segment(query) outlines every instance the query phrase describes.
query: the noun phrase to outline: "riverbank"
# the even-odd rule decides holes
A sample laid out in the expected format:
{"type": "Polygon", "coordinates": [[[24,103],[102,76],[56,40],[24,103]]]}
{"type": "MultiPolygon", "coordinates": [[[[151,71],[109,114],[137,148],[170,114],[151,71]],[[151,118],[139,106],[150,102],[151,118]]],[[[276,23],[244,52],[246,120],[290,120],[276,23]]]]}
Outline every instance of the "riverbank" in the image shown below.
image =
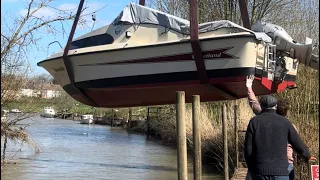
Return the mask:
{"type": "MultiPolygon", "coordinates": [[[[200,129],[202,145],[201,147],[202,151],[202,163],[212,166],[223,174],[223,141],[222,134],[221,105],[226,102],[219,102],[214,105],[207,103],[201,103],[200,122],[200,129]]],[[[169,106],[162,106],[159,116],[154,116],[149,118],[149,134],[155,139],[161,139],[165,145],[176,146],[176,126],[175,105],[169,106]]],[[[233,129],[234,129],[234,116],[233,106],[236,104],[244,108],[238,113],[238,121],[239,129],[245,129],[249,120],[253,115],[253,114],[247,104],[245,99],[236,101],[233,103],[227,103],[228,111],[228,131],[229,165],[230,175],[232,175],[235,167],[235,146],[233,129]]],[[[192,123],[191,105],[187,103],[186,116],[186,124],[187,144],[189,153],[193,151],[192,123]]],[[[128,130],[131,131],[147,134],[148,130],[147,121],[142,121],[136,126],[128,130]]],[[[244,136],[240,136],[240,140],[244,140],[244,136]]]]}
{"type": "MultiPolygon", "coordinates": [[[[235,155],[234,128],[234,117],[233,106],[237,104],[239,108],[238,117],[239,117],[238,122],[239,130],[246,130],[249,119],[254,116],[250,107],[248,106],[247,99],[239,99],[241,100],[209,103],[201,103],[201,112],[200,123],[202,146],[202,158],[203,164],[209,165],[223,173],[223,149],[221,115],[221,105],[226,102],[228,111],[227,115],[228,129],[229,166],[230,177],[232,175],[236,165],[235,155]]],[[[95,109],[86,107],[85,105],[79,105],[75,108],[71,109],[71,112],[86,112],[94,114],[94,124],[111,125],[111,119],[116,119],[115,124],[119,125],[131,133],[147,134],[148,131],[151,139],[152,140],[161,140],[161,143],[167,146],[174,147],[176,146],[176,131],[175,106],[173,105],[159,106],[161,109],[157,115],[150,116],[149,121],[149,132],[146,119],[147,113],[147,108],[133,108],[132,114],[136,114],[132,117],[132,121],[129,121],[129,108],[118,109],[116,113],[113,109],[99,108],[95,109]],[[140,113],[140,117],[138,119],[136,115],[140,113]],[[85,109],[91,109],[91,111],[85,111],[85,109]]],[[[316,121],[312,121],[308,124],[295,118],[292,118],[292,112],[290,118],[299,130],[300,134],[310,148],[312,153],[317,157],[319,144],[313,143],[320,137],[314,134],[319,131],[319,125],[316,121]]],[[[192,124],[191,105],[187,103],[186,116],[186,122],[187,138],[188,152],[192,153],[192,124]]],[[[307,175],[306,168],[306,164],[302,163],[300,159],[296,158],[297,159],[295,167],[298,169],[301,175],[302,179],[307,175]]],[[[239,149],[243,150],[244,133],[241,133],[239,139],[239,149]]],[[[307,116],[299,116],[305,119],[318,115],[313,113],[315,109],[310,109],[311,113],[307,114],[307,116]]],[[[76,116],[76,118],[71,116],[66,119],[75,120],[79,120],[81,116],[76,116]]],[[[244,161],[243,156],[240,156],[242,161],[244,161]]]]}
{"type": "MultiPolygon", "coordinates": [[[[221,105],[226,102],[227,106],[228,141],[229,157],[229,172],[231,176],[236,166],[235,152],[234,115],[233,106],[237,104],[239,111],[237,112],[238,118],[238,129],[245,131],[249,121],[254,115],[248,104],[247,98],[234,101],[209,103],[201,103],[200,123],[202,147],[202,156],[203,164],[210,164],[223,173],[223,148],[221,110],[221,105]]],[[[310,108],[306,111],[300,111],[299,116],[297,116],[297,111],[295,111],[295,107],[292,107],[293,112],[291,112],[288,117],[297,128],[301,137],[310,149],[313,156],[318,157],[319,155],[319,121],[314,117],[318,117],[317,107],[307,106],[310,108]]],[[[165,145],[176,146],[176,132],[175,105],[170,106],[162,106],[161,111],[158,117],[150,117],[149,124],[149,133],[156,139],[161,139],[165,145]]],[[[190,104],[187,104],[186,115],[186,128],[188,151],[192,151],[192,117],[190,104]]],[[[308,179],[307,163],[303,162],[299,157],[295,157],[296,179],[308,179]]],[[[147,121],[141,121],[136,127],[131,128],[129,130],[146,134],[148,130],[147,121]]],[[[240,154],[243,150],[244,138],[245,133],[239,133],[239,139],[240,161],[244,162],[243,155],[240,154]]]]}
{"type": "MultiPolygon", "coordinates": [[[[17,159],[17,165],[7,165],[2,171],[1,178],[5,180],[12,179],[22,180],[43,179],[69,179],[73,180],[84,179],[130,179],[134,180],[149,179],[157,179],[162,180],[173,179],[177,179],[177,151],[173,148],[161,145],[161,143],[152,141],[147,141],[145,136],[127,132],[121,128],[112,128],[108,126],[94,125],[84,125],[74,121],[57,119],[49,119],[37,117],[24,122],[33,124],[27,128],[33,138],[41,149],[41,153],[36,155],[28,147],[12,146],[8,147],[10,154],[14,154],[17,159]],[[20,147],[23,150],[19,151],[20,147]]],[[[203,166],[203,180],[215,179],[218,180],[223,178],[220,174],[212,170],[211,166],[203,166]]],[[[188,162],[188,176],[192,180],[192,159],[189,155],[188,162]]]]}

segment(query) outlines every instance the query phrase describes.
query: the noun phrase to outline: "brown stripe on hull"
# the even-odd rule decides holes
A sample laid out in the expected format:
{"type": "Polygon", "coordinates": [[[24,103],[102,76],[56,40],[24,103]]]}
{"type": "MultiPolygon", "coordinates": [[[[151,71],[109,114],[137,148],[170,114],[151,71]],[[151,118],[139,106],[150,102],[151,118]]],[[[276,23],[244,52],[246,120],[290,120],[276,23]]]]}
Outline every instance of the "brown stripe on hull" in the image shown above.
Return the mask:
{"type": "MultiPolygon", "coordinates": [[[[113,62],[96,63],[92,64],[88,64],[78,65],[81,66],[94,66],[109,65],[128,64],[147,63],[153,63],[166,62],[170,62],[189,61],[194,60],[193,54],[191,53],[188,53],[184,54],[178,54],[167,56],[154,57],[148,58],[138,59],[128,60],[113,62]]],[[[226,48],[221,48],[212,50],[204,51],[202,53],[203,59],[223,59],[227,58],[231,59],[235,59],[239,58],[230,54],[226,53],[229,50],[233,48],[234,47],[224,47],[226,48]]]]}

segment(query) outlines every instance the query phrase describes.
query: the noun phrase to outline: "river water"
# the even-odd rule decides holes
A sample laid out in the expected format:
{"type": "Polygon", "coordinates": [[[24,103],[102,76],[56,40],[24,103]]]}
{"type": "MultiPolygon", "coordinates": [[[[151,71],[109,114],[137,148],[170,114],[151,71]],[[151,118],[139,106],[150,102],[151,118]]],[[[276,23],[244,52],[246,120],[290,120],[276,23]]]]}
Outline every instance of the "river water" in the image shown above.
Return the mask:
{"type": "MultiPolygon", "coordinates": [[[[10,143],[8,147],[7,158],[14,158],[17,164],[5,166],[1,171],[1,180],[57,180],[66,179],[71,180],[88,179],[97,180],[101,179],[116,180],[172,180],[177,179],[177,157],[176,149],[164,146],[160,142],[147,141],[145,136],[141,135],[127,133],[124,129],[99,125],[83,125],[76,121],[68,120],[37,118],[33,118],[25,121],[24,123],[32,125],[26,128],[40,149],[41,153],[35,154],[31,148],[27,147],[20,148],[19,144],[17,145],[10,143]]],[[[223,177],[204,165],[203,170],[203,179],[223,179],[223,177]]],[[[192,174],[192,159],[188,158],[188,174],[189,179],[193,179],[192,174]]]]}

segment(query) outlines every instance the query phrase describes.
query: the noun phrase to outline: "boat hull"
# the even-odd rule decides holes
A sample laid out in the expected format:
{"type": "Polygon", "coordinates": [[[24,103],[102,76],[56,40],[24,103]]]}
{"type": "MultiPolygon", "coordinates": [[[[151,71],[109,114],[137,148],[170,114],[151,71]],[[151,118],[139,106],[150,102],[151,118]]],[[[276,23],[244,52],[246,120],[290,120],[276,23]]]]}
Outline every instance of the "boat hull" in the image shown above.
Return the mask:
{"type": "Polygon", "coordinates": [[[17,109],[12,109],[8,112],[13,113],[21,113],[23,112],[17,109]]]}
{"type": "Polygon", "coordinates": [[[55,116],[55,114],[43,113],[39,116],[46,118],[54,118],[55,116]]]}
{"type": "MultiPolygon", "coordinates": [[[[108,88],[109,87],[101,88],[83,88],[83,92],[96,104],[93,106],[114,108],[119,107],[131,107],[138,106],[157,105],[172,104],[176,102],[175,91],[185,91],[187,104],[192,102],[192,95],[201,95],[201,102],[228,100],[232,100],[247,97],[247,91],[245,87],[245,80],[247,75],[251,75],[249,73],[238,76],[221,78],[211,78],[210,80],[211,84],[207,85],[202,85],[198,80],[179,82],[172,82],[157,84],[140,85],[128,87],[108,88]]],[[[253,88],[255,89],[256,95],[260,95],[276,93],[285,89],[289,86],[292,86],[296,83],[292,80],[284,81],[280,84],[273,84],[277,87],[270,90],[260,83],[260,78],[253,82],[253,88]]],[[[64,89],[75,99],[85,104],[90,104],[83,96],[82,94],[75,92],[67,87],[64,89]]]]}
{"type": "Polygon", "coordinates": [[[91,119],[82,119],[80,122],[80,124],[92,124],[93,122],[93,120],[91,119]]]}
{"type": "Polygon", "coordinates": [[[242,98],[247,96],[245,85],[246,76],[251,75],[256,75],[257,79],[254,83],[253,86],[257,95],[268,94],[275,93],[285,89],[289,85],[295,85],[295,75],[287,75],[281,84],[275,84],[271,81],[267,80],[267,74],[256,68],[258,49],[258,42],[252,34],[242,34],[213,38],[203,39],[200,41],[207,74],[209,79],[209,84],[201,84],[199,79],[195,62],[193,55],[191,46],[189,41],[184,41],[150,46],[122,48],[114,50],[103,50],[103,47],[93,52],[84,48],[73,51],[69,51],[69,57],[71,61],[74,74],[75,83],[71,85],[63,61],[61,57],[40,62],[39,65],[45,68],[58,82],[68,94],[78,101],[85,104],[98,107],[125,107],[155,105],[171,104],[175,103],[175,91],[185,91],[186,95],[186,103],[191,102],[193,95],[200,95],[203,102],[210,101],[230,100],[242,98]],[[261,83],[262,79],[268,84],[272,84],[272,88],[261,83]]]}

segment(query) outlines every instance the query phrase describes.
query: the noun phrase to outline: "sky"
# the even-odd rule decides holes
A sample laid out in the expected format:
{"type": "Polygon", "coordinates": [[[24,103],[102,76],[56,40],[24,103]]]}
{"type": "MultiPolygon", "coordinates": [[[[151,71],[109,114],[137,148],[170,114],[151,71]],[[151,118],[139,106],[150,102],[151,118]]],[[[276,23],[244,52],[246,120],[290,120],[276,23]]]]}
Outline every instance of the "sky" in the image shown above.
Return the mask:
{"type": "MultiPolygon", "coordinates": [[[[92,26],[94,30],[110,23],[118,16],[125,6],[131,2],[138,3],[138,0],[97,0],[85,0],[84,6],[87,6],[86,13],[93,12],[98,10],[104,7],[104,8],[96,13],[96,21],[94,24],[90,15],[84,18],[87,20],[87,26],[80,26],[78,25],[73,39],[78,37],[91,31],[92,26]]],[[[45,32],[40,34],[41,39],[37,42],[38,46],[37,48],[32,48],[28,53],[28,60],[32,70],[32,74],[37,75],[47,73],[47,71],[41,67],[38,67],[36,64],[55,52],[57,52],[61,50],[60,46],[56,43],[51,45],[47,48],[49,44],[54,41],[58,41],[63,48],[65,46],[72,26],[72,21],[68,21],[65,26],[64,26],[68,35],[64,36],[60,35],[54,36],[45,32]]],[[[1,21],[5,20],[9,27],[14,27],[12,19],[14,19],[13,17],[21,16],[25,15],[27,11],[26,9],[27,5],[30,0],[1,0],[1,21]]],[[[49,4],[55,8],[62,9],[72,9],[75,13],[80,0],[70,0],[66,1],[60,0],[56,0],[49,4]]],[[[39,10],[35,16],[44,18],[48,18],[57,17],[57,12],[48,8],[44,8],[39,10]]],[[[56,28],[60,28],[61,26],[58,22],[52,25],[56,28]]],[[[44,28],[42,31],[46,31],[44,28]]]]}

